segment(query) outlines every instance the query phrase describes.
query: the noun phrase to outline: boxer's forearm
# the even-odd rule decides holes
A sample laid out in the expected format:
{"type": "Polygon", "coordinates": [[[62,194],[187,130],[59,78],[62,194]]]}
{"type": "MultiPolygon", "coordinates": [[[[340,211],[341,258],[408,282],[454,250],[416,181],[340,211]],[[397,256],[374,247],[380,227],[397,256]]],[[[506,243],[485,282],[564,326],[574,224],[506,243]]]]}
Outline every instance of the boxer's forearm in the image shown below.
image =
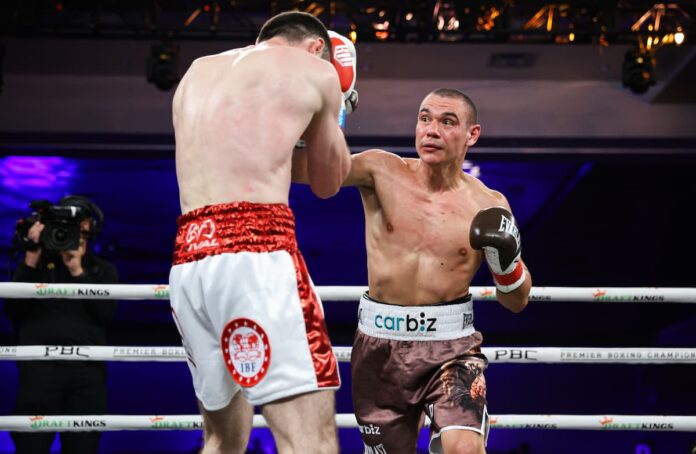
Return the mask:
{"type": "Polygon", "coordinates": [[[521,264],[524,266],[525,274],[524,282],[518,288],[511,292],[507,293],[497,290],[496,295],[496,299],[506,308],[515,313],[519,313],[527,306],[530,292],[532,287],[531,275],[525,264],[521,264]]]}

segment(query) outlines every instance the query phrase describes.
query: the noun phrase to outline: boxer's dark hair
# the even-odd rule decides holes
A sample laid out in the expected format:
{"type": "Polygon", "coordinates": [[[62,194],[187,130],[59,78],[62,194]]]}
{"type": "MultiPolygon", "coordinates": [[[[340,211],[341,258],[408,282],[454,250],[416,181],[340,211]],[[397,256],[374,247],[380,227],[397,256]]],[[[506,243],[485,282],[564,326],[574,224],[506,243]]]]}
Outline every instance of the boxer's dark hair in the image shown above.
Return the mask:
{"type": "Polygon", "coordinates": [[[308,13],[296,11],[291,11],[278,14],[270,19],[262,26],[257,39],[257,43],[265,41],[277,36],[282,37],[292,43],[296,43],[308,38],[317,37],[323,39],[325,44],[322,54],[322,58],[328,61],[331,61],[331,41],[326,28],[320,20],[308,13]]]}
{"type": "Polygon", "coordinates": [[[432,95],[436,95],[442,97],[457,98],[463,101],[467,107],[469,111],[469,117],[468,119],[469,123],[473,125],[478,123],[477,116],[477,108],[473,101],[465,94],[458,89],[450,88],[439,88],[429,93],[432,95]]]}

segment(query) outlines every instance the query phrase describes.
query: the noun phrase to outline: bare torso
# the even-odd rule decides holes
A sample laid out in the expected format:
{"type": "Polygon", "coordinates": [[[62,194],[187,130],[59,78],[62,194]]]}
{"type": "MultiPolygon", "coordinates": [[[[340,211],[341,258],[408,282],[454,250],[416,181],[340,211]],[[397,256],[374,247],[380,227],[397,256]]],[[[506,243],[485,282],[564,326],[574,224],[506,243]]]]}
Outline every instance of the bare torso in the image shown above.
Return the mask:
{"type": "Polygon", "coordinates": [[[263,203],[287,203],[290,183],[292,153],[295,144],[321,105],[321,96],[312,79],[320,60],[302,50],[285,46],[269,46],[262,44],[198,59],[192,65],[179,85],[173,104],[176,145],[176,167],[182,213],[207,205],[239,201],[263,203]]]}
{"type": "Polygon", "coordinates": [[[418,166],[423,164],[417,159],[402,159],[390,153],[381,153],[380,164],[374,174],[374,188],[359,186],[365,210],[369,289],[372,297],[391,304],[406,305],[423,305],[452,300],[467,294],[471,280],[482,262],[482,253],[472,249],[469,240],[470,223],[481,208],[502,204],[500,194],[487,188],[477,179],[463,173],[461,181],[456,187],[442,191],[431,191],[418,176],[418,166]]]}

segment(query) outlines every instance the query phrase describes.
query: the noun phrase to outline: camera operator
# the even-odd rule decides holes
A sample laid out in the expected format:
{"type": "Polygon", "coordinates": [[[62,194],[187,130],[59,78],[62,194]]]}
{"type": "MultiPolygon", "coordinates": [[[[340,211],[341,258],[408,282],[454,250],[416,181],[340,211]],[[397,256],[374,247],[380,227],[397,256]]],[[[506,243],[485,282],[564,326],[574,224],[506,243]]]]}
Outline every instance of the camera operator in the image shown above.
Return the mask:
{"type": "MultiPolygon", "coordinates": [[[[20,236],[25,250],[23,262],[19,263],[13,277],[13,282],[103,284],[114,284],[118,282],[117,271],[113,265],[95,256],[88,246],[102,228],[103,218],[101,210],[87,198],[73,195],[64,197],[56,207],[44,202],[41,211],[27,222],[20,236]],[[65,219],[53,212],[72,214],[73,218],[65,219]]],[[[104,362],[84,361],[19,361],[18,365],[19,373],[19,388],[14,415],[99,415],[107,413],[106,367],[104,362]]],[[[5,309],[15,327],[19,345],[106,345],[106,326],[114,316],[117,301],[104,301],[69,299],[6,300],[5,309]]],[[[97,453],[101,432],[63,432],[60,436],[63,454],[76,453],[97,453]]],[[[27,453],[35,454],[48,453],[56,433],[50,432],[28,433],[18,432],[11,434],[18,454],[27,453]]]]}

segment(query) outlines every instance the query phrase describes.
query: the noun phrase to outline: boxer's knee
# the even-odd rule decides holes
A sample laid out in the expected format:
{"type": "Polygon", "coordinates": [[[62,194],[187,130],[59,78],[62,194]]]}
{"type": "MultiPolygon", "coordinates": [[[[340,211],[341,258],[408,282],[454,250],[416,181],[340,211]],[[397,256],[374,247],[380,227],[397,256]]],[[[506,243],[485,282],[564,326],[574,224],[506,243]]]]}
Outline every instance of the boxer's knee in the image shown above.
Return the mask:
{"type": "Polygon", "coordinates": [[[205,409],[201,402],[199,404],[203,418],[204,440],[204,446],[201,452],[205,454],[230,453],[230,454],[245,453],[252,427],[253,407],[247,403],[242,393],[238,391],[227,406],[219,410],[210,411],[205,409]]]}
{"type": "Polygon", "coordinates": [[[441,437],[443,452],[445,454],[485,454],[484,440],[482,435],[477,432],[469,430],[450,430],[442,433],[441,437]]]}

